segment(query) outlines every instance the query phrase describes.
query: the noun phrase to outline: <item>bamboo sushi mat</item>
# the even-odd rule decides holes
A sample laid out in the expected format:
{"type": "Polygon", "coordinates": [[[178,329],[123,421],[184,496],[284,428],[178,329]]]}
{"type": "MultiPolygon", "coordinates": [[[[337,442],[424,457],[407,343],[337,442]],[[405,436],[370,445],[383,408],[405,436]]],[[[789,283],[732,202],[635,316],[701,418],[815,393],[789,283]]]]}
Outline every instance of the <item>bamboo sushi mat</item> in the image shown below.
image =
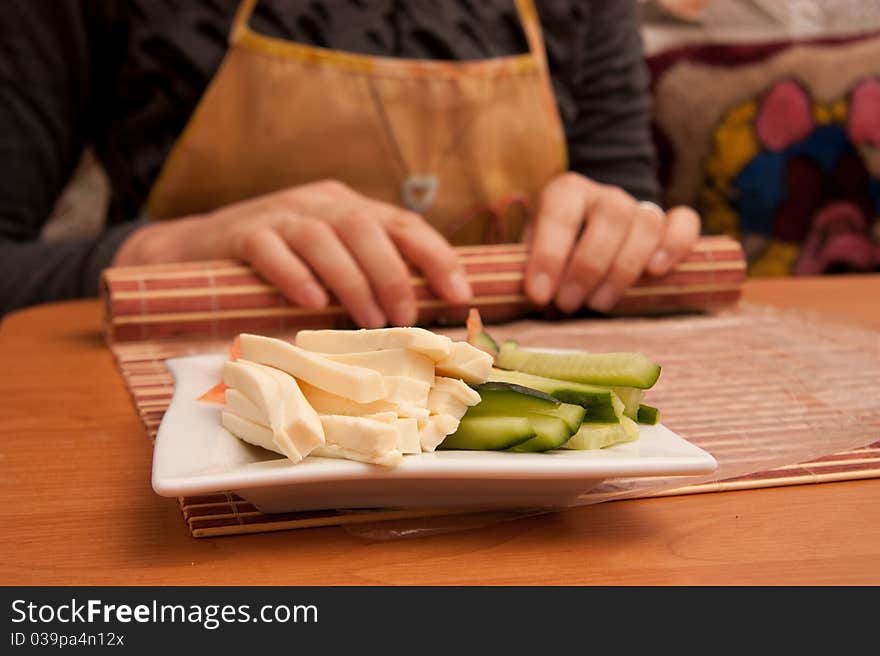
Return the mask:
{"type": "MultiPolygon", "coordinates": [[[[514,318],[522,311],[521,284],[500,294],[481,294],[488,262],[508,266],[517,248],[472,249],[468,270],[480,309],[506,307],[494,317],[515,319],[489,328],[498,339],[515,338],[524,345],[601,350],[640,350],[663,364],[663,375],[646,400],[662,409],[664,425],[716,457],[720,469],[711,477],[619,479],[605,483],[578,502],[585,504],[615,499],[709,492],[880,477],[880,397],[869,392],[880,378],[880,333],[826,322],[813,317],[736,303],[745,267],[733,268],[738,252],[721,239],[713,241],[667,280],[638,285],[636,290],[659,288],[662,302],[643,291],[629,298],[646,299],[642,308],[632,302],[625,314],[656,313],[662,304],[668,309],[704,309],[702,313],[642,317],[582,318],[559,321],[514,318]],[[479,304],[482,296],[507,296],[504,303],[479,304]],[[704,265],[721,262],[718,272],[704,265]]],[[[236,267],[233,276],[254,276],[240,265],[202,263],[200,267],[185,265],[109,270],[105,282],[109,344],[149,437],[154,440],[163,415],[172,397],[174,381],[164,364],[168,358],[226,351],[231,336],[246,330],[293,336],[303,315],[248,313],[238,298],[238,313],[227,311],[218,318],[195,316],[224,310],[200,310],[187,303],[204,304],[207,278],[225,300],[237,293],[222,293],[224,289],[265,284],[252,280],[223,281],[217,271],[236,267]],[[120,303],[134,300],[143,312],[118,315],[120,303]],[[145,325],[114,321],[121,316],[145,318],[145,325]],[[168,292],[136,299],[131,290],[168,292]],[[179,312],[186,327],[166,317],[179,312]],[[164,320],[146,324],[154,316],[164,320]]],[[[471,516],[475,512],[456,509],[380,509],[360,511],[329,510],[266,515],[230,491],[178,499],[182,515],[193,538],[333,525],[370,526],[471,516]]],[[[272,289],[239,291],[239,295],[256,294],[256,309],[279,308],[297,310],[265,299],[272,289]]],[[[313,316],[305,317],[308,327],[337,325],[338,315],[327,315],[322,323],[313,316]]],[[[435,301],[428,324],[444,319],[435,301]]],[[[462,327],[441,330],[455,338],[464,338],[462,327]]]]}

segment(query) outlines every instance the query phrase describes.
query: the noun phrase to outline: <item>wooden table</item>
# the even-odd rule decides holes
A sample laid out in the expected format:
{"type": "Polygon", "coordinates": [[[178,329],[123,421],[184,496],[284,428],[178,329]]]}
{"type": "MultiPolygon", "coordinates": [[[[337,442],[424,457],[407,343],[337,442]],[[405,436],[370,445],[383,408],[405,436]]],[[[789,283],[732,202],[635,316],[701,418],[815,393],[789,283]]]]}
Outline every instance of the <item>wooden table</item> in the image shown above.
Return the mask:
{"type": "MultiPolygon", "coordinates": [[[[3,361],[0,380],[0,531],[0,584],[161,584],[285,584],[289,585],[442,584],[880,584],[880,479],[612,502],[470,530],[408,540],[371,541],[336,527],[198,540],[189,536],[175,501],[155,495],[150,486],[151,448],[101,335],[101,308],[96,300],[41,306],[8,316],[0,326],[3,361]]],[[[745,300],[787,307],[813,308],[831,317],[880,328],[880,275],[752,281],[747,282],[745,300]]]]}

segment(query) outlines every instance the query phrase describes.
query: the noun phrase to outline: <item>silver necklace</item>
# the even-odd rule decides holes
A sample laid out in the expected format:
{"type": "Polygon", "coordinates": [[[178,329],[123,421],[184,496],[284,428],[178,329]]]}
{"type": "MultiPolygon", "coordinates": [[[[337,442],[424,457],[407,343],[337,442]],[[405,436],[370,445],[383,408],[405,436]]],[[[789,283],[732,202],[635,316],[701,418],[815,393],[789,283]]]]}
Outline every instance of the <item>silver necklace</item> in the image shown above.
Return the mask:
{"type": "MultiPolygon", "coordinates": [[[[379,120],[390,146],[398,167],[403,175],[403,180],[400,185],[400,199],[404,206],[413,212],[422,213],[428,210],[433,204],[438,191],[440,182],[436,173],[424,172],[413,172],[405,158],[382,100],[373,80],[368,80],[371,97],[379,120]]],[[[437,166],[433,167],[436,172],[447,158],[460,144],[473,122],[473,117],[459,128],[450,143],[438,158],[437,166]]]]}

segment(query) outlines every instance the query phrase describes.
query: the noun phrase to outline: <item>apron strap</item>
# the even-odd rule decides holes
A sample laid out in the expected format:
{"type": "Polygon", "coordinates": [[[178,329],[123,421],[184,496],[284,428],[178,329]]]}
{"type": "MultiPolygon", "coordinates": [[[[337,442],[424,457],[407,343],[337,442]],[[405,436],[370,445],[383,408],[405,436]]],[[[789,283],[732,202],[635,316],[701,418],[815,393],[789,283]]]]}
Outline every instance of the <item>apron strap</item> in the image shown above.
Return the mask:
{"type": "Polygon", "coordinates": [[[241,0],[236,12],[232,25],[229,40],[230,44],[237,43],[244,35],[250,31],[249,26],[249,22],[255,8],[258,0],[241,0]]]}
{"type": "Polygon", "coordinates": [[[515,0],[516,6],[524,33],[531,53],[539,65],[543,70],[547,70],[546,54],[541,25],[537,11],[535,6],[533,0],[515,0]]]}

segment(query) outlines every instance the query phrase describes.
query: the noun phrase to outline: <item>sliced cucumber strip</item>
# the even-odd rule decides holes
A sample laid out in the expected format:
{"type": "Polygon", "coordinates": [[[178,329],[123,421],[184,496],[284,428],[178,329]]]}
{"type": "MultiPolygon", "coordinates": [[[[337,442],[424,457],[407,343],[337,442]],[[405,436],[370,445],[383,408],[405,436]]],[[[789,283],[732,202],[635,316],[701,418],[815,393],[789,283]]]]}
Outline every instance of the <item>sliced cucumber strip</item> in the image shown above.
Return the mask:
{"type": "Polygon", "coordinates": [[[516,384],[497,381],[492,381],[472,387],[480,394],[481,401],[468,409],[467,416],[521,416],[528,413],[554,411],[558,409],[561,403],[558,399],[541,391],[516,384]]]}
{"type": "Polygon", "coordinates": [[[639,437],[639,427],[630,417],[623,416],[619,423],[593,424],[582,424],[579,430],[564,444],[562,448],[580,450],[589,450],[606,448],[615,444],[636,441],[639,437]]]}
{"type": "Polygon", "coordinates": [[[545,377],[596,385],[632,387],[643,389],[651,388],[659,378],[661,367],[642,354],[625,352],[615,353],[598,353],[578,352],[564,353],[544,351],[513,346],[507,347],[503,344],[495,361],[499,368],[524,372],[545,377]]]}
{"type": "Polygon", "coordinates": [[[472,345],[493,355],[497,355],[499,348],[498,344],[495,341],[487,332],[483,331],[475,335],[472,341],[472,345]]]}
{"type": "Polygon", "coordinates": [[[660,411],[658,408],[642,404],[640,404],[638,409],[637,418],[638,423],[652,425],[659,423],[660,419],[660,411]]]}
{"type": "Polygon", "coordinates": [[[624,404],[623,414],[632,419],[636,420],[638,416],[638,412],[640,403],[645,394],[644,390],[633,387],[614,387],[613,390],[624,404]]]}
{"type": "Polygon", "coordinates": [[[463,417],[456,431],[446,437],[438,448],[445,450],[499,450],[508,449],[534,437],[536,433],[527,417],[495,416],[463,417]]]}
{"type": "Polygon", "coordinates": [[[548,415],[530,414],[528,418],[536,435],[529,439],[507,450],[518,452],[541,452],[558,448],[567,442],[574,432],[568,424],[561,418],[548,415]]]}
{"type": "Polygon", "coordinates": [[[536,413],[528,414],[530,418],[539,415],[544,415],[560,419],[568,426],[571,435],[578,430],[586,413],[586,409],[579,405],[566,403],[562,403],[555,410],[549,411],[543,411],[536,413]]]}
{"type": "Polygon", "coordinates": [[[610,388],[538,376],[521,372],[493,368],[488,381],[510,383],[548,394],[561,402],[579,405],[587,410],[582,422],[617,422],[624,409],[624,405],[610,388]]]}

